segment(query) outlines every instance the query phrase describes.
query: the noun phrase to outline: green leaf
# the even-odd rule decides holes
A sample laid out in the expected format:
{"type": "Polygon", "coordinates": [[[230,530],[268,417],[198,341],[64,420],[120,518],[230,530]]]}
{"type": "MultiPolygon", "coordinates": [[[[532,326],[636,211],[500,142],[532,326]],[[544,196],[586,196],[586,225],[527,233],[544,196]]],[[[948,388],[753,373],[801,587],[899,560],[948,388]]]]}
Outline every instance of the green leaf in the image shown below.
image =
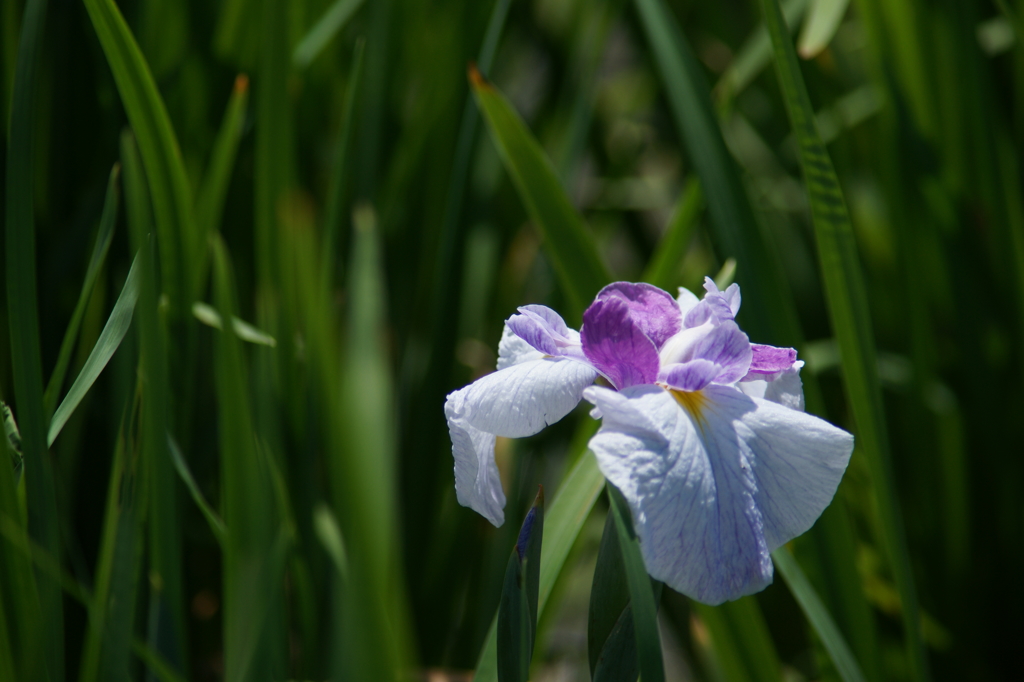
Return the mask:
{"type": "Polygon", "coordinates": [[[645,270],[640,280],[667,290],[678,283],[681,262],[689,246],[699,217],[704,205],[704,199],[699,180],[691,179],[686,185],[669,222],[668,226],[645,270]]]}
{"type": "MultiPolygon", "coordinates": [[[[60,545],[56,498],[51,464],[46,444],[46,413],[44,404],[36,271],[35,226],[33,207],[35,122],[42,120],[35,108],[36,76],[42,43],[46,1],[30,0],[25,5],[11,104],[5,179],[5,237],[7,312],[14,391],[21,431],[27,493],[29,536],[53,555],[59,557],[60,545]]],[[[38,596],[44,637],[41,648],[26,653],[26,664],[35,666],[34,675],[46,675],[39,668],[45,666],[53,680],[64,680],[64,637],[62,600],[59,585],[46,577],[40,577],[38,596]]]]}
{"type": "Polygon", "coordinates": [[[804,22],[798,41],[798,50],[802,58],[809,59],[815,57],[827,47],[836,33],[849,5],[849,0],[813,0],[804,22]]]}
{"type": "Polygon", "coordinates": [[[497,618],[497,669],[499,682],[527,682],[537,629],[537,608],[540,565],[543,531],[543,488],[541,488],[533,505],[527,514],[507,565],[497,618]]]}
{"type": "Polygon", "coordinates": [[[594,238],[569,200],[549,159],[507,99],[475,69],[471,68],[470,79],[480,107],[506,168],[513,180],[531,218],[543,236],[547,252],[558,275],[562,289],[569,302],[570,318],[577,320],[599,290],[610,281],[610,276],[599,256],[594,238]]]}
{"type": "Polygon", "coordinates": [[[339,247],[339,237],[343,216],[347,215],[345,198],[349,195],[348,187],[350,178],[348,164],[354,125],[355,104],[362,80],[365,48],[365,42],[361,37],[356,43],[349,75],[342,118],[332,173],[331,183],[325,213],[323,257],[321,266],[322,288],[325,293],[329,291],[335,273],[336,253],[339,247]]]}
{"type": "Polygon", "coordinates": [[[657,605],[633,526],[631,514],[628,504],[618,489],[608,482],[607,487],[610,511],[614,518],[630,596],[638,662],[642,679],[646,682],[664,682],[665,676],[657,617],[657,605]]]}
{"type": "MultiPolygon", "coordinates": [[[[588,615],[588,654],[591,676],[594,675],[603,647],[629,604],[629,592],[613,514],[609,511],[607,515],[597,557],[590,596],[588,615]]],[[[635,654],[635,642],[628,647],[632,650],[633,667],[636,667],[635,654]]],[[[632,623],[628,626],[632,637],[632,623]]],[[[634,674],[630,679],[636,679],[634,674]]],[[[637,667],[636,674],[640,673],[637,667]]]]}
{"type": "Polygon", "coordinates": [[[134,310],[139,293],[138,271],[137,266],[140,257],[136,254],[122,290],[100,335],[77,377],[52,418],[48,435],[48,445],[52,445],[65,424],[107,364],[122,341],[131,323],[134,310]]]}
{"type": "Polygon", "coordinates": [[[763,6],[774,49],[776,68],[790,120],[799,144],[800,160],[809,197],[819,259],[832,326],[839,346],[844,386],[857,428],[858,449],[863,453],[869,469],[884,549],[888,557],[900,597],[911,679],[928,680],[928,665],[920,637],[918,603],[894,483],[869,309],[849,214],[831,159],[815,125],[815,120],[794,47],[785,28],[776,0],[764,0],[763,6]]]}
{"type": "Polygon", "coordinates": [[[844,682],[861,682],[865,679],[856,660],[841,633],[811,584],[804,574],[796,560],[784,546],[772,553],[775,566],[782,575],[788,586],[824,645],[844,682]]]}
{"type": "Polygon", "coordinates": [[[345,25],[348,21],[362,5],[365,0],[336,0],[306,34],[296,47],[292,55],[292,63],[299,68],[304,68],[311,64],[324,48],[345,25]]]}
{"type": "Polygon", "coordinates": [[[97,277],[105,261],[112,239],[117,219],[119,196],[119,186],[120,164],[115,164],[111,171],[108,182],[105,200],[94,247],[87,269],[84,282],[77,302],[63,339],[55,366],[44,394],[44,402],[47,414],[52,416],[58,396],[63,384],[74,343],[97,277]]]}
{"type": "Polygon", "coordinates": [[[192,215],[193,206],[191,191],[177,140],[164,104],[142,52],[113,0],[83,0],[112,72],[127,115],[138,141],[138,147],[145,168],[159,239],[163,285],[170,299],[172,314],[181,315],[185,302],[197,298],[198,268],[202,251],[206,248],[192,215]]]}
{"type": "MultiPolygon", "coordinates": [[[[273,337],[250,324],[236,317],[232,317],[232,329],[238,338],[251,343],[275,348],[277,344],[273,337]]],[[[194,302],[192,308],[192,312],[195,318],[201,322],[215,329],[222,330],[223,326],[219,312],[214,308],[202,302],[194,302]]]]}
{"type": "Polygon", "coordinates": [[[709,632],[715,660],[727,680],[734,682],[778,682],[782,679],[779,661],[761,611],[754,597],[746,597],[716,606],[708,606],[695,601],[691,602],[709,632]]]}
{"type": "Polygon", "coordinates": [[[121,135],[121,154],[125,208],[131,244],[137,254],[139,271],[137,315],[138,346],[140,352],[139,375],[142,386],[139,434],[140,477],[147,492],[146,525],[150,590],[147,636],[149,646],[172,665],[180,669],[184,667],[184,621],[181,570],[181,540],[177,506],[178,492],[167,446],[168,412],[171,401],[167,352],[168,344],[159,309],[158,272],[147,188],[141,160],[131,132],[126,130],[121,135]]]}
{"type": "Polygon", "coordinates": [[[702,67],[690,49],[677,23],[662,0],[636,0],[636,5],[672,109],[677,127],[700,179],[710,217],[710,235],[719,259],[735,258],[738,264],[738,281],[743,290],[744,302],[740,317],[743,328],[760,342],[778,345],[797,345],[799,341],[796,313],[784,279],[762,234],[734,160],[727,150],[713,110],[702,67]]]}
{"type": "Polygon", "coordinates": [[[179,447],[172,437],[168,433],[168,448],[176,470],[189,492],[193,500],[207,521],[213,534],[223,548],[227,534],[227,530],[223,521],[213,508],[209,505],[198,486],[179,447]]]}
{"type": "MultiPolygon", "coordinates": [[[[597,466],[596,459],[587,451],[573,466],[564,479],[549,509],[546,513],[544,562],[540,569],[538,597],[538,618],[543,615],[545,606],[570,551],[603,487],[605,480],[597,466]]],[[[497,682],[496,651],[497,617],[495,616],[477,662],[474,682],[497,682]]]]}
{"type": "Polygon", "coordinates": [[[136,586],[140,563],[141,527],[137,504],[139,494],[134,453],[126,453],[127,444],[122,426],[115,450],[107,493],[107,504],[89,614],[89,627],[83,652],[80,678],[81,682],[95,681],[128,678],[132,636],[134,627],[136,586]]]}
{"type": "MultiPolygon", "coordinates": [[[[220,228],[224,205],[239,145],[244,131],[246,116],[248,111],[249,81],[247,75],[239,74],[236,78],[220,129],[215,140],[210,160],[196,200],[196,219],[199,233],[204,243],[207,236],[220,228]]],[[[200,257],[208,251],[204,248],[195,256],[200,257]]]]}
{"type": "MultiPolygon", "coordinates": [[[[716,99],[722,106],[728,107],[738,94],[744,91],[771,62],[772,54],[771,41],[766,27],[762,21],[745,41],[728,67],[719,79],[714,88],[716,99]]],[[[784,0],[782,8],[787,24],[792,28],[800,20],[811,0],[784,0]]]]}

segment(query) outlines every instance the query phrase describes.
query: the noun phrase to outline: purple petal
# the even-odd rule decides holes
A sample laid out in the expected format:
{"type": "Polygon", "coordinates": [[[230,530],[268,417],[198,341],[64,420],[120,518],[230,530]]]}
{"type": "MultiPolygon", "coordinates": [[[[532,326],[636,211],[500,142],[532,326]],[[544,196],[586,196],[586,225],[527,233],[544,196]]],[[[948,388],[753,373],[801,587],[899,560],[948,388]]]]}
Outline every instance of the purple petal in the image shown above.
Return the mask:
{"type": "Polygon", "coordinates": [[[719,366],[722,371],[713,381],[723,384],[733,383],[744,377],[750,367],[752,354],[751,345],[748,338],[733,321],[724,321],[712,329],[705,337],[698,342],[693,354],[693,359],[705,359],[719,366]]]}
{"type": "MultiPolygon", "coordinates": [[[[797,360],[797,350],[790,348],[781,348],[758,344],[751,344],[752,358],[749,369],[749,373],[760,375],[774,374],[789,370],[797,360]]],[[[764,377],[752,377],[756,378],[766,378],[764,377]]]]}
{"type": "Polygon", "coordinates": [[[599,298],[583,313],[584,325],[581,331],[583,350],[587,359],[619,389],[640,384],[649,384],[655,381],[659,366],[658,352],[654,344],[632,318],[630,306],[620,298],[613,297],[604,299],[599,298]]]}
{"type": "Polygon", "coordinates": [[[598,293],[596,300],[610,300],[615,299],[623,301],[628,305],[633,321],[648,338],[660,349],[664,342],[680,330],[682,325],[682,318],[678,303],[666,292],[649,284],[640,283],[617,282],[607,286],[598,293]]]}
{"type": "Polygon", "coordinates": [[[519,308],[519,314],[511,316],[506,322],[507,326],[517,335],[538,351],[553,356],[564,355],[561,349],[566,346],[579,344],[575,332],[569,329],[561,317],[552,309],[539,305],[527,305],[519,308]]]}
{"type": "Polygon", "coordinates": [[[711,278],[706,276],[704,287],[708,295],[706,298],[720,298],[730,310],[730,319],[734,318],[738,313],[741,302],[741,298],[739,285],[735,283],[731,284],[724,292],[719,290],[717,286],[711,278]]]}
{"type": "Polygon", "coordinates": [[[674,388],[684,391],[698,391],[704,388],[715,380],[722,370],[720,366],[708,360],[702,359],[696,359],[688,362],[670,365],[659,372],[658,380],[674,388]]]}

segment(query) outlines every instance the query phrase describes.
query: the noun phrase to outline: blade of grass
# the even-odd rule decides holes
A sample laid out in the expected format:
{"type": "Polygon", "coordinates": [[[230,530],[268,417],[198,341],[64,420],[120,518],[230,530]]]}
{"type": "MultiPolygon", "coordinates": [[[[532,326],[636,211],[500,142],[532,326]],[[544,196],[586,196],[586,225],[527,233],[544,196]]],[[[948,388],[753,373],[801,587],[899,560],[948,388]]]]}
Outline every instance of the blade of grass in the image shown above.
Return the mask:
{"type": "Polygon", "coordinates": [[[564,293],[570,304],[568,318],[580,320],[583,311],[600,289],[610,281],[610,276],[598,253],[594,238],[569,200],[550,161],[522,120],[502,94],[472,66],[469,75],[478,102],[506,168],[514,182],[531,218],[543,236],[546,247],[564,293]]]}
{"type": "MultiPolygon", "coordinates": [[[[541,566],[538,596],[538,619],[543,614],[549,597],[571,549],[585,521],[604,486],[605,480],[597,466],[596,459],[587,451],[567,474],[546,515],[545,530],[545,549],[541,566]]],[[[495,616],[477,662],[474,682],[496,682],[496,620],[495,616]]]]}
{"type": "MultiPolygon", "coordinates": [[[[770,63],[772,54],[771,43],[766,27],[762,22],[751,34],[738,51],[736,56],[714,86],[715,101],[723,108],[729,108],[735,97],[745,90],[770,63]]],[[[811,0],[786,0],[783,4],[783,12],[788,26],[793,27],[801,19],[811,0]]]]}
{"type": "MultiPolygon", "coordinates": [[[[244,131],[246,118],[248,112],[249,80],[245,74],[238,74],[221,125],[215,140],[209,164],[196,199],[196,220],[199,233],[204,244],[208,235],[219,229],[222,217],[224,204],[236,159],[238,147],[244,131]]],[[[203,248],[196,256],[201,258],[208,252],[203,248]]]]}
{"type": "Polygon", "coordinates": [[[347,343],[341,366],[341,379],[334,418],[337,455],[330,461],[334,502],[349,554],[349,576],[339,609],[335,612],[336,645],[341,656],[335,659],[341,668],[334,673],[340,679],[391,679],[406,665],[408,641],[406,602],[398,573],[401,569],[397,544],[397,507],[393,388],[384,341],[386,333],[385,284],[375,212],[370,206],[360,205],[353,214],[353,247],[348,271],[350,303],[346,333],[347,343]]]}
{"type": "Polygon", "coordinates": [[[336,0],[306,34],[295,48],[292,54],[292,63],[300,69],[309,66],[362,5],[365,0],[336,0]]]}
{"type": "Polygon", "coordinates": [[[658,244],[640,280],[663,289],[669,289],[678,283],[681,262],[690,244],[692,236],[701,212],[704,207],[704,199],[699,180],[693,178],[686,184],[664,234],[658,244]]]}
{"type": "MultiPolygon", "coordinates": [[[[254,344],[267,346],[272,348],[277,346],[276,339],[267,333],[234,316],[231,321],[234,333],[240,339],[254,344]]],[[[215,308],[201,302],[195,302],[192,307],[193,316],[202,323],[219,330],[223,328],[221,317],[215,308]]]]}
{"type": "Polygon", "coordinates": [[[146,170],[160,244],[162,285],[169,297],[172,316],[178,318],[184,314],[186,302],[198,298],[190,288],[197,286],[199,279],[196,274],[201,252],[205,247],[194,221],[192,195],[177,140],[164,104],[142,52],[113,0],[83,0],[96,33],[111,69],[127,115],[138,140],[138,148],[146,170]]]}
{"type": "Polygon", "coordinates": [[[362,80],[365,46],[365,42],[361,37],[356,43],[349,75],[341,124],[338,138],[330,189],[325,210],[323,259],[321,272],[322,288],[326,295],[334,279],[336,264],[336,252],[339,247],[339,235],[343,218],[348,213],[345,209],[347,196],[350,196],[348,166],[354,123],[355,104],[362,80]]]}
{"type": "Polygon", "coordinates": [[[227,530],[223,521],[213,508],[209,505],[198,486],[179,447],[172,437],[168,433],[168,446],[175,469],[181,478],[193,500],[207,521],[214,536],[223,549],[226,540],[227,530]]]}
{"type": "Polygon", "coordinates": [[[115,164],[111,171],[108,182],[105,200],[94,247],[88,266],[79,298],[67,327],[54,368],[44,394],[45,414],[52,415],[63,383],[82,319],[91,295],[96,278],[105,261],[112,239],[118,214],[120,164],[115,164]]]}
{"type": "Polygon", "coordinates": [[[11,649],[10,665],[20,675],[8,679],[48,679],[45,663],[42,657],[44,632],[36,582],[27,548],[29,540],[22,508],[19,502],[14,470],[4,464],[0,464],[0,517],[11,519],[12,532],[5,541],[0,542],[0,597],[4,602],[0,618],[13,626],[8,628],[8,639],[11,649]]]}
{"type": "Polygon", "coordinates": [[[152,223],[145,177],[138,149],[131,133],[127,130],[120,136],[126,216],[133,249],[139,254],[138,317],[137,323],[142,383],[139,444],[140,476],[147,500],[147,529],[150,584],[147,643],[177,670],[184,668],[184,615],[182,611],[181,544],[177,506],[177,488],[174,482],[174,473],[167,449],[168,415],[170,396],[166,332],[160,317],[155,245],[151,235],[152,223]]]}
{"type": "MultiPolygon", "coordinates": [[[[849,4],[849,0],[814,0],[807,15],[798,40],[798,50],[801,57],[808,59],[815,57],[827,47],[837,31],[849,4]]],[[[787,19],[788,26],[794,24],[787,19]]]]}
{"type": "MultiPolygon", "coordinates": [[[[629,604],[629,592],[613,513],[607,513],[593,576],[588,613],[588,654],[591,676],[595,675],[599,657],[603,652],[606,642],[629,604]]],[[[629,645],[635,660],[635,643],[630,641],[629,645]]]]}
{"type": "Polygon", "coordinates": [[[870,315],[853,233],[845,202],[832,162],[816,128],[814,116],[793,45],[785,28],[776,0],[764,0],[763,9],[775,52],[775,64],[791,123],[799,143],[801,164],[810,201],[820,263],[832,326],[839,345],[844,385],[857,428],[858,446],[864,454],[871,474],[874,505],[879,516],[882,540],[900,595],[908,659],[912,680],[926,680],[929,676],[927,661],[921,641],[917,598],[893,479],[870,315]]]}
{"type": "Polygon", "coordinates": [[[785,580],[795,598],[818,634],[844,682],[861,682],[865,679],[856,660],[841,633],[811,584],[788,549],[783,547],[776,550],[772,555],[774,563],[785,580]]]}
{"type": "MultiPolygon", "coordinates": [[[[220,333],[215,336],[216,362],[215,369],[219,423],[224,522],[231,531],[227,534],[224,553],[224,603],[225,679],[236,682],[247,679],[253,670],[273,670],[274,650],[282,643],[269,641],[266,618],[274,607],[272,598],[253,599],[252,595],[270,595],[275,593],[274,548],[279,538],[275,509],[273,488],[268,468],[257,450],[249,396],[250,392],[241,344],[233,334],[220,333]]],[[[213,289],[221,317],[229,319],[236,308],[233,277],[226,249],[220,237],[215,235],[211,239],[213,255],[213,289]]]]}
{"type": "Polygon", "coordinates": [[[710,634],[714,657],[724,673],[725,678],[731,682],[777,682],[782,679],[778,658],[762,614],[755,597],[747,597],[713,607],[695,602],[691,602],[710,634]]]}
{"type": "Polygon", "coordinates": [[[134,623],[136,583],[139,566],[138,544],[141,537],[137,511],[137,481],[134,458],[127,450],[123,429],[116,443],[107,493],[107,503],[89,616],[89,625],[81,663],[80,682],[91,682],[98,680],[123,679],[129,677],[130,647],[134,623]]]}
{"type": "Polygon", "coordinates": [[[631,513],[628,504],[620,492],[609,483],[607,487],[610,511],[614,518],[630,596],[639,667],[642,679],[646,682],[664,682],[665,676],[657,617],[657,607],[648,574],[641,553],[638,539],[633,528],[631,513]]]}
{"type": "Polygon", "coordinates": [[[796,345],[799,341],[796,313],[773,253],[762,234],[735,162],[727,150],[713,110],[702,68],[689,47],[677,23],[663,0],[636,0],[636,5],[675,118],[677,127],[701,181],[711,221],[709,234],[721,261],[733,256],[738,263],[738,281],[742,288],[745,304],[740,313],[743,328],[761,341],[778,345],[796,345]]]}
{"type": "Polygon", "coordinates": [[[543,488],[541,488],[533,505],[526,516],[508,562],[497,617],[497,659],[499,682],[524,682],[528,680],[537,629],[537,607],[543,531],[543,488]]]}
{"type": "MultiPolygon", "coordinates": [[[[52,468],[46,444],[46,415],[44,403],[36,273],[34,199],[34,121],[39,120],[33,106],[46,6],[44,0],[29,0],[25,7],[12,98],[6,167],[5,216],[7,306],[15,402],[21,430],[27,492],[29,536],[57,557],[60,549],[57,509],[52,468]]],[[[29,657],[43,657],[52,680],[64,679],[63,610],[59,585],[40,575],[38,598],[44,635],[42,649],[28,653],[29,657]]]]}
{"type": "Polygon", "coordinates": [[[48,446],[51,446],[65,424],[107,364],[119,346],[130,326],[139,292],[139,279],[137,266],[139,259],[138,253],[133,262],[121,292],[101,333],[81,370],[64,399],[55,412],[51,421],[47,438],[48,446]]]}

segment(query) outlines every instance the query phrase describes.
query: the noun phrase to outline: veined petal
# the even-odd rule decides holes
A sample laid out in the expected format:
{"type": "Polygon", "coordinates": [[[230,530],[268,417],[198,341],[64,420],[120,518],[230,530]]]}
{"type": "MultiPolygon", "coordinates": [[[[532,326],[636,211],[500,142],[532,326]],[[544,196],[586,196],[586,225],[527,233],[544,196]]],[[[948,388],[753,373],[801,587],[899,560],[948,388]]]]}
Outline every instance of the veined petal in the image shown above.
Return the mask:
{"type": "Polygon", "coordinates": [[[759,591],[772,581],[771,551],[809,528],[833,496],[852,452],[853,436],[819,419],[764,400],[751,399],[733,387],[712,385],[697,393],[673,393],[654,386],[639,386],[617,393],[595,386],[583,393],[603,414],[603,426],[589,443],[605,476],[622,491],[631,508],[648,573],[674,589],[711,605],[759,591]]]}
{"type": "Polygon", "coordinates": [[[460,504],[476,511],[497,527],[502,525],[504,520],[503,510],[506,500],[501,484],[499,472],[494,458],[495,436],[472,427],[461,415],[465,396],[465,388],[448,396],[445,409],[453,451],[457,499],[460,504]]]}
{"type": "Polygon", "coordinates": [[[579,333],[569,328],[559,314],[548,307],[540,305],[527,305],[519,308],[519,313],[510,317],[506,322],[506,326],[535,349],[549,355],[555,356],[567,354],[563,352],[567,347],[576,347],[576,355],[581,356],[579,333]]]}
{"type": "Polygon", "coordinates": [[[679,363],[666,366],[659,371],[658,381],[679,390],[686,391],[699,391],[714,381],[717,376],[722,372],[722,368],[710,360],[700,359],[696,359],[683,363],[679,363]]]}
{"type": "Polygon", "coordinates": [[[652,285],[643,283],[615,282],[603,288],[598,294],[595,300],[600,301],[615,299],[623,302],[629,307],[630,317],[643,334],[653,342],[656,348],[660,348],[667,340],[678,332],[682,326],[682,316],[677,302],[666,292],[652,285]]]}
{"type": "Polygon", "coordinates": [[[804,411],[805,403],[802,382],[799,373],[805,362],[798,360],[786,371],[760,379],[750,379],[746,377],[736,386],[750,397],[763,399],[780,404],[793,410],[804,411]]]}
{"type": "Polygon", "coordinates": [[[513,332],[507,324],[504,327],[501,339],[499,343],[499,349],[497,365],[497,370],[503,370],[516,364],[530,360],[535,360],[543,358],[544,354],[534,348],[526,341],[513,332]]]}
{"type": "Polygon", "coordinates": [[[624,300],[613,298],[598,299],[588,307],[584,314],[584,323],[581,333],[583,349],[587,359],[614,385],[620,389],[639,384],[654,383],[659,367],[658,352],[654,344],[633,320],[630,307],[624,300]]]}
{"type": "Polygon", "coordinates": [[[714,380],[718,383],[733,383],[746,375],[750,366],[752,354],[750,340],[733,321],[723,321],[713,329],[696,344],[692,358],[709,360],[723,369],[714,380]]]}
{"type": "Polygon", "coordinates": [[[796,361],[797,351],[792,348],[782,348],[759,344],[751,344],[752,358],[748,375],[751,379],[766,378],[762,375],[772,375],[789,370],[796,361]]]}
{"type": "Polygon", "coordinates": [[[543,357],[536,359],[528,359],[485,376],[457,392],[464,396],[460,413],[468,424],[482,431],[504,437],[523,437],[536,434],[546,426],[558,421],[571,411],[581,400],[583,389],[596,379],[598,372],[587,364],[572,359],[543,357]]]}
{"type": "Polygon", "coordinates": [[[733,318],[738,314],[741,303],[741,297],[739,285],[735,283],[731,284],[725,291],[720,291],[714,282],[715,281],[706,275],[705,280],[704,287],[707,294],[705,298],[709,296],[719,296],[725,302],[729,309],[733,318]]]}

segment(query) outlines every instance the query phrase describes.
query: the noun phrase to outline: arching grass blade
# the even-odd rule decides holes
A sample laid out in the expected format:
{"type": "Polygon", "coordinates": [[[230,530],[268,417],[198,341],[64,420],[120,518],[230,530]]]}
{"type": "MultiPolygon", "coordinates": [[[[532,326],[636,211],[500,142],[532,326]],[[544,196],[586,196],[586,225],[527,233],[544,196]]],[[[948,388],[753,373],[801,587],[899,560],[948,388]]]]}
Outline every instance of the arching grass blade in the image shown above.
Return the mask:
{"type": "MultiPolygon", "coordinates": [[[[6,166],[5,232],[7,306],[15,405],[21,430],[27,494],[29,536],[54,556],[59,556],[60,546],[54,479],[46,441],[46,414],[44,404],[36,270],[34,198],[34,124],[39,118],[34,110],[37,71],[42,43],[46,0],[29,0],[25,6],[11,104],[6,166]]],[[[63,607],[59,585],[47,577],[40,576],[38,598],[44,635],[41,649],[26,652],[26,662],[41,659],[53,680],[64,679],[63,607]]]]}
{"type": "Polygon", "coordinates": [[[129,329],[139,292],[138,253],[130,269],[122,290],[101,333],[75,381],[52,417],[48,434],[48,445],[52,445],[61,430],[117,349],[129,329]]]}
{"type": "Polygon", "coordinates": [[[497,618],[497,666],[499,682],[527,682],[537,629],[537,608],[543,528],[543,489],[541,488],[533,505],[527,513],[507,565],[497,618]]]}
{"type": "Polygon", "coordinates": [[[849,215],[839,182],[827,150],[816,128],[814,114],[795,52],[776,0],[763,0],[765,20],[772,38],[776,68],[790,120],[798,141],[801,165],[809,197],[821,268],[832,326],[839,346],[844,387],[856,422],[858,448],[864,455],[871,474],[872,487],[883,543],[900,596],[908,659],[912,679],[921,681],[929,677],[927,661],[921,640],[917,599],[893,479],[872,328],[864,283],[849,215]]]}
{"type": "Polygon", "coordinates": [[[57,360],[44,394],[44,402],[47,415],[52,415],[65,377],[68,365],[81,322],[93,290],[96,278],[105,261],[113,235],[118,213],[120,164],[115,164],[111,171],[108,182],[105,200],[94,247],[88,266],[80,294],[60,347],[57,360]]]}
{"type": "Polygon", "coordinates": [[[627,501],[610,482],[607,486],[610,510],[614,517],[630,597],[639,666],[642,679],[646,682],[664,682],[665,676],[657,617],[657,604],[640,550],[638,539],[633,528],[631,513],[627,501]]]}
{"type": "Polygon", "coordinates": [[[821,639],[824,645],[844,682],[863,682],[865,679],[856,660],[841,633],[811,584],[788,549],[783,547],[776,550],[772,555],[775,566],[784,578],[792,593],[821,639]]]}
{"type": "Polygon", "coordinates": [[[205,247],[193,218],[192,194],[175,134],[166,109],[148,65],[131,31],[113,0],[83,0],[111,69],[127,115],[138,141],[138,148],[145,168],[159,238],[163,289],[169,296],[172,313],[179,316],[184,312],[184,303],[197,297],[189,289],[199,283],[196,274],[200,253],[205,247]]]}
{"type": "Polygon", "coordinates": [[[292,63],[299,68],[304,68],[313,62],[323,49],[344,26],[362,5],[365,0],[336,0],[306,34],[295,48],[292,55],[292,63]]]}
{"type": "Polygon", "coordinates": [[[491,84],[485,81],[475,68],[471,67],[469,75],[477,100],[506,168],[515,184],[531,218],[544,237],[544,243],[565,294],[571,305],[570,319],[578,320],[593,297],[611,278],[601,260],[593,238],[580,216],[569,200],[550,161],[532,134],[504,96],[491,84]]]}

